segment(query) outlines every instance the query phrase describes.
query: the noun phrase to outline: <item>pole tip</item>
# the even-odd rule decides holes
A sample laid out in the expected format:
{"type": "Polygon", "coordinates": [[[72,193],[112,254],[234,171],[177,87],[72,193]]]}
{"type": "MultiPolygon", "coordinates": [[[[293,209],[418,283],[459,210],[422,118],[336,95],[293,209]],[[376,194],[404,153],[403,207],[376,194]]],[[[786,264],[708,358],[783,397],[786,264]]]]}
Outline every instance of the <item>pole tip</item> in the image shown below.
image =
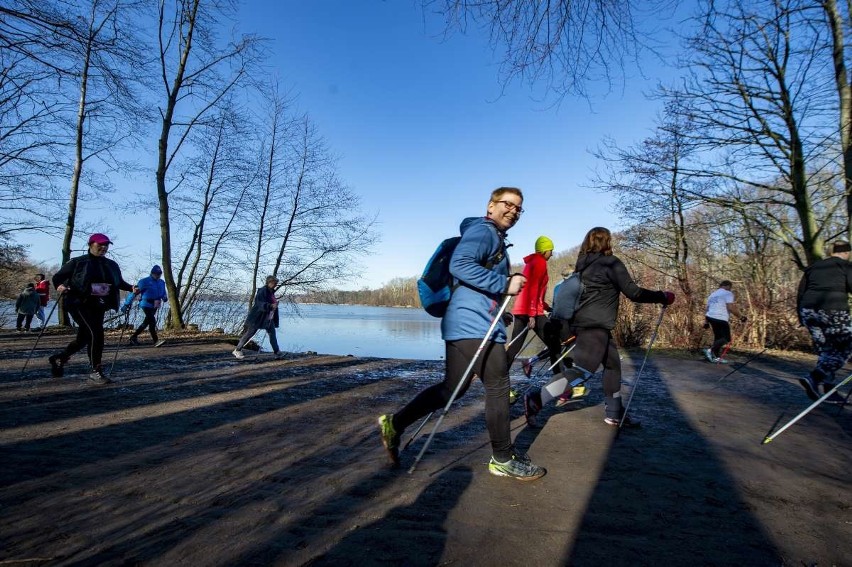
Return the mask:
{"type": "Polygon", "coordinates": [[[764,445],[769,443],[773,439],[770,437],[766,437],[762,442],[761,444],[764,445]]]}

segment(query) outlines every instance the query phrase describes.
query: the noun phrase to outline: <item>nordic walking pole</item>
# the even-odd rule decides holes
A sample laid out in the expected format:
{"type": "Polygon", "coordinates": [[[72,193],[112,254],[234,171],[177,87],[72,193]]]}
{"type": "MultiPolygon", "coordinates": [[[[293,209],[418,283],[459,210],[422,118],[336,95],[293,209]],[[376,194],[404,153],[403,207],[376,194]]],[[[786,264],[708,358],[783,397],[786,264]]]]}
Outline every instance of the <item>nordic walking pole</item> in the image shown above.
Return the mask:
{"type": "Polygon", "coordinates": [[[822,397],[815,401],[807,408],[774,433],[764,438],[762,445],[764,445],[768,443],[803,417],[828,398],[832,394],[838,390],[842,386],[852,380],[852,373],[843,380],[843,381],[836,385],[829,391],[825,393],[822,397]]]}
{"type": "Polygon", "coordinates": [[[468,376],[471,372],[477,360],[491,337],[494,330],[501,319],[502,315],[513,296],[508,294],[500,307],[483,339],[458,383],[458,384],[444,408],[425,443],[408,472],[412,474],[425,453],[435,434],[438,428],[448,413],[449,409],[463,386],[467,381],[468,376]]]}
{"type": "MultiPolygon", "coordinates": [[[[548,369],[548,371],[552,370],[555,367],[573,350],[576,345],[576,343],[567,348],[562,354],[548,369]]],[[[567,344],[569,342],[573,342],[576,338],[576,336],[572,336],[563,344],[567,344]]]]}
{"type": "Polygon", "coordinates": [[[663,305],[653,333],[648,346],[640,369],[635,378],[631,392],[618,425],[618,430],[620,431],[626,418],[629,408],[635,393],[638,388],[639,381],[644,369],[653,344],[656,338],[667,307],[667,305],[663,305]]]}
{"type": "Polygon", "coordinates": [[[121,340],[122,342],[124,332],[129,323],[130,312],[129,308],[125,314],[125,318],[121,328],[118,341],[115,348],[115,352],[110,368],[109,374],[112,375],[112,374],[119,350],[121,347],[121,340]]]}
{"type": "Polygon", "coordinates": [[[22,369],[21,373],[22,375],[25,371],[34,351],[38,344],[46,328],[48,322],[52,316],[58,304],[60,299],[64,293],[64,291],[59,294],[59,295],[50,311],[42,325],[38,336],[25,361],[25,363],[22,369]]]}
{"type": "Polygon", "coordinates": [[[432,411],[423,419],[421,423],[408,440],[404,446],[400,449],[400,453],[406,450],[409,445],[413,442],[416,437],[430,419],[434,413],[434,411],[432,411]]]}
{"type": "Polygon", "coordinates": [[[761,351],[757,354],[748,359],[746,362],[734,369],[724,376],[718,380],[717,379],[716,386],[720,382],[743,368],[747,365],[754,360],[758,358],[771,347],[767,346],[761,351]]]}
{"type": "MultiPolygon", "coordinates": [[[[510,348],[517,340],[525,335],[529,329],[529,327],[524,327],[524,329],[514,338],[506,345],[506,349],[510,348]]],[[[522,347],[521,352],[523,349],[522,347]]]]}

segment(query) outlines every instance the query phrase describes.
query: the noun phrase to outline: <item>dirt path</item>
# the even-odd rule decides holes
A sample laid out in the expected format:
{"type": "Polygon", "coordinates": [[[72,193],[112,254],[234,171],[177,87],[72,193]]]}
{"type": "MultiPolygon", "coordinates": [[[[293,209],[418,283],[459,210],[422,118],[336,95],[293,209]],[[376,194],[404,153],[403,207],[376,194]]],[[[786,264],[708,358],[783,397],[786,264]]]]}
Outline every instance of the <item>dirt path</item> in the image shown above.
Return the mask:
{"type": "MultiPolygon", "coordinates": [[[[547,409],[544,429],[529,430],[517,406],[513,408],[515,441],[550,472],[540,481],[527,484],[490,476],[485,465],[489,457],[481,388],[476,384],[447,419],[416,473],[406,473],[425,436],[408,448],[402,470],[388,470],[375,428],[376,415],[394,410],[441,375],[443,363],[298,355],[282,362],[266,357],[237,362],[221,337],[173,339],[162,348],[141,347],[120,351],[112,386],[86,385],[82,356],[75,357],[64,379],[51,379],[44,359],[71,337],[44,336],[25,376],[19,371],[35,337],[4,334],[0,342],[0,565],[498,565],[507,566],[692,565],[852,565],[852,408],[820,407],[767,446],[760,443],[773,424],[785,422],[809,404],[795,380],[812,362],[763,356],[715,386],[732,368],[701,363],[696,357],[654,352],[642,378],[632,407],[644,426],[618,436],[603,421],[601,384],[593,384],[589,399],[564,409],[547,409]]],[[[631,378],[644,353],[625,353],[625,377],[631,378]]]]}

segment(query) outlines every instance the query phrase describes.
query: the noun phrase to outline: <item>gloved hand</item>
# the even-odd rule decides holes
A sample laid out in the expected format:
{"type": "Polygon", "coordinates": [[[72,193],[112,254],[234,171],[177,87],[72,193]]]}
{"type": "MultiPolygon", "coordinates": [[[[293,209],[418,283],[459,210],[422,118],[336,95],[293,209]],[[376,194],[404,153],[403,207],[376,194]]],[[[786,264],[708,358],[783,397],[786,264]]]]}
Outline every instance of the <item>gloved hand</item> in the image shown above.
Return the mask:
{"type": "Polygon", "coordinates": [[[740,318],[740,322],[744,323],[747,322],[748,318],[745,316],[741,316],[740,318]]]}
{"type": "Polygon", "coordinates": [[[130,305],[128,304],[123,304],[120,308],[120,313],[125,314],[130,310],[130,305]]]}
{"type": "Polygon", "coordinates": [[[711,326],[709,322],[705,322],[703,325],[703,329],[709,329],[711,326]]]}
{"type": "Polygon", "coordinates": [[[673,304],[675,300],[675,295],[673,292],[669,291],[664,291],[660,293],[662,293],[664,297],[664,302],[663,300],[662,304],[667,306],[673,304]]]}

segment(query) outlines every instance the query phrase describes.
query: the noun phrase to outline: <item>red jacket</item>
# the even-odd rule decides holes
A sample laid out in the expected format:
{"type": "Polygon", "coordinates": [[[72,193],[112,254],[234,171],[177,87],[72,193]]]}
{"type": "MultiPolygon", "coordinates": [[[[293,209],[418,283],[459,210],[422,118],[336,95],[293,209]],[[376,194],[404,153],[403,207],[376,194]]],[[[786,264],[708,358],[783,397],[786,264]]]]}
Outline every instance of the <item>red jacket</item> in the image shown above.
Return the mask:
{"type": "Polygon", "coordinates": [[[35,290],[39,295],[42,308],[47,305],[49,299],[50,291],[50,284],[49,280],[45,279],[35,284],[35,290]]]}
{"type": "Polygon", "coordinates": [[[527,278],[526,283],[514,302],[513,315],[524,315],[532,317],[545,314],[545,309],[550,309],[544,300],[548,287],[549,277],[547,271],[547,261],[541,253],[533,253],[524,258],[525,266],[522,274],[527,278]]]}

